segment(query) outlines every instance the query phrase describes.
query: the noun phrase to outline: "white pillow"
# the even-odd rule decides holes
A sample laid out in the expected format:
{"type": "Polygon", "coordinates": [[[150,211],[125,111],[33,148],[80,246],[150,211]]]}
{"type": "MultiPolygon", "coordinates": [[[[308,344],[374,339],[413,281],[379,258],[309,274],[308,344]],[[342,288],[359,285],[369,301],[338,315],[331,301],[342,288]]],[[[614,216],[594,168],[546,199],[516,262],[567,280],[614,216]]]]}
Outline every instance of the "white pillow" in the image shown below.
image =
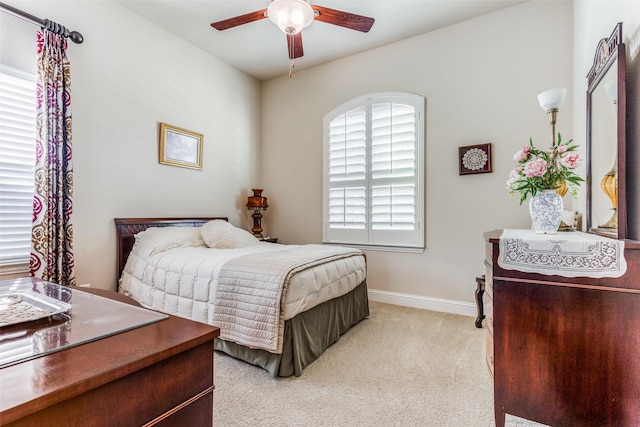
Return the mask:
{"type": "Polygon", "coordinates": [[[202,225],[200,230],[201,236],[207,246],[211,248],[230,249],[243,247],[259,243],[258,239],[250,233],[245,230],[236,227],[224,220],[212,220],[202,225]]]}
{"type": "Polygon", "coordinates": [[[133,250],[140,256],[144,257],[154,255],[172,248],[181,247],[191,247],[206,246],[200,235],[200,229],[196,227],[188,227],[171,226],[167,227],[150,227],[145,230],[140,232],[135,235],[135,242],[133,250]]]}

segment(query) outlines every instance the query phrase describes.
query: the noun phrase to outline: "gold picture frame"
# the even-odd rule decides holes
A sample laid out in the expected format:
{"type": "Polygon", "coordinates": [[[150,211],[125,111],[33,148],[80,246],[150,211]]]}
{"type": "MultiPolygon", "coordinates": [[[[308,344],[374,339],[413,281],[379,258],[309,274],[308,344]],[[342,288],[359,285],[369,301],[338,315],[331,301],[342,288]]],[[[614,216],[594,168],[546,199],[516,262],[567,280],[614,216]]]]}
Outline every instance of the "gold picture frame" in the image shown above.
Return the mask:
{"type": "Polygon", "coordinates": [[[162,164],[200,170],[202,170],[203,136],[202,134],[194,132],[164,123],[160,123],[159,163],[162,164]]]}
{"type": "Polygon", "coordinates": [[[491,143],[482,144],[460,147],[458,148],[459,166],[459,175],[490,173],[492,172],[492,162],[491,143]]]}

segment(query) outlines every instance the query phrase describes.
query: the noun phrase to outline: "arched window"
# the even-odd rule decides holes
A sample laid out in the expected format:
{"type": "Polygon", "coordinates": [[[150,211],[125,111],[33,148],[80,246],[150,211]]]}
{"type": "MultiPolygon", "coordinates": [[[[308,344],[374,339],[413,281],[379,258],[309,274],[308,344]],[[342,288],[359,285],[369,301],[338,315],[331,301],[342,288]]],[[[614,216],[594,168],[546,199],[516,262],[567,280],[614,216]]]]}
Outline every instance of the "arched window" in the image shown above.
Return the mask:
{"type": "Polygon", "coordinates": [[[366,245],[374,247],[418,249],[424,249],[424,97],[403,93],[377,93],[352,100],[338,107],[324,117],[324,218],[323,241],[327,243],[366,245]]]}

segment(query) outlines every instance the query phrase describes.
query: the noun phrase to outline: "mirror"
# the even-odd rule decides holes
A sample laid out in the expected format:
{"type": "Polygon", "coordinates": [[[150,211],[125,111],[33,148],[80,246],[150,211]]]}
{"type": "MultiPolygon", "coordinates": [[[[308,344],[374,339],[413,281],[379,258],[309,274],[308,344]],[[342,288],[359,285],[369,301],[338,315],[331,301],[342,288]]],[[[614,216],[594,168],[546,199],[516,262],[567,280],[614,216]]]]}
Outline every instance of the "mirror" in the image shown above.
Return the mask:
{"type": "Polygon", "coordinates": [[[626,238],[627,219],[626,204],[626,168],[625,115],[626,100],[625,93],[625,46],[622,42],[622,23],[618,23],[609,38],[600,41],[596,50],[593,66],[587,76],[588,81],[587,102],[587,176],[586,184],[587,196],[586,218],[587,222],[587,232],[598,234],[620,239],[626,238]]]}

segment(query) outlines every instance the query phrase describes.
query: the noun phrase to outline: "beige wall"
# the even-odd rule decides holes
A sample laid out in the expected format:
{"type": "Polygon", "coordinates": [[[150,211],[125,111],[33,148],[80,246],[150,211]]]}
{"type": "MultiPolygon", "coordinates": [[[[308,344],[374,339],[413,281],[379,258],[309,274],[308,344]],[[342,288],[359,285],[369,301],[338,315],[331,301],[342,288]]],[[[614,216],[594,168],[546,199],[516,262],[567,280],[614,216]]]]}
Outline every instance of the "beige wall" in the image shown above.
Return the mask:
{"type": "MultiPolygon", "coordinates": [[[[84,34],[85,42],[80,45],[70,44],[68,51],[72,66],[73,139],[74,153],[74,242],[77,284],[91,283],[94,287],[115,289],[116,280],[115,261],[116,250],[114,217],[228,216],[236,225],[247,225],[249,218],[244,204],[250,188],[257,184],[260,125],[260,84],[255,80],[112,2],[62,1],[50,2],[14,1],[10,4],[41,18],[49,18],[84,34]],[[198,171],[158,164],[158,122],[164,122],[204,134],[203,171],[198,171]]],[[[3,25],[1,31],[3,57],[18,43],[5,44],[5,39],[15,41],[19,33],[35,38],[36,26],[1,13],[11,21],[11,27],[21,26],[22,31],[8,33],[9,27],[3,25]]]]}
{"type": "MultiPolygon", "coordinates": [[[[474,277],[483,273],[484,242],[482,232],[498,228],[523,228],[529,226],[528,208],[507,195],[505,183],[509,170],[514,167],[513,154],[532,137],[537,143],[549,138],[550,129],[546,115],[537,102],[537,93],[555,87],[572,87],[572,8],[570,2],[530,2],[338,61],[263,83],[263,113],[262,156],[264,188],[272,207],[267,220],[270,234],[288,243],[320,242],[322,237],[322,119],[325,114],[349,99],[373,92],[398,90],[426,96],[426,251],[421,254],[368,251],[368,283],[374,298],[424,307],[473,314],[474,277]],[[487,142],[493,143],[493,174],[458,175],[458,147],[487,142]]],[[[559,114],[558,130],[567,138],[572,129],[572,103],[570,97],[559,114]]]]}

